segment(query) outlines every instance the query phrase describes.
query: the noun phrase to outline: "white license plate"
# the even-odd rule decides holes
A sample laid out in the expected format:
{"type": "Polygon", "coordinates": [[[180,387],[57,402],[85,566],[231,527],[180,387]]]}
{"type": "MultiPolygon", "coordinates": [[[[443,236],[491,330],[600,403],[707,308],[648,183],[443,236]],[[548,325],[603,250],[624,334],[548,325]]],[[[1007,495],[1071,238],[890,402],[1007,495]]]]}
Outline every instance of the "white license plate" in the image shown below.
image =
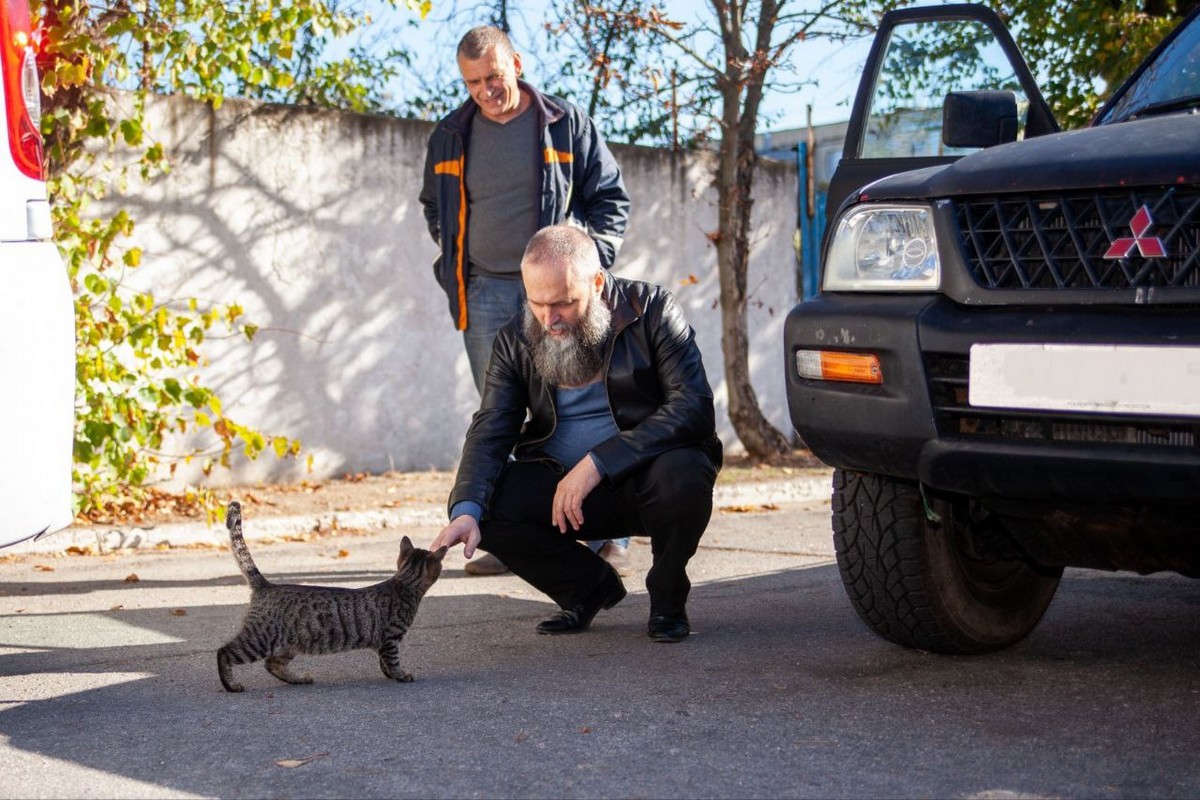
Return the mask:
{"type": "Polygon", "coordinates": [[[1038,344],[976,344],[970,348],[969,405],[983,407],[1166,415],[1200,417],[1200,347],[1038,344]]]}

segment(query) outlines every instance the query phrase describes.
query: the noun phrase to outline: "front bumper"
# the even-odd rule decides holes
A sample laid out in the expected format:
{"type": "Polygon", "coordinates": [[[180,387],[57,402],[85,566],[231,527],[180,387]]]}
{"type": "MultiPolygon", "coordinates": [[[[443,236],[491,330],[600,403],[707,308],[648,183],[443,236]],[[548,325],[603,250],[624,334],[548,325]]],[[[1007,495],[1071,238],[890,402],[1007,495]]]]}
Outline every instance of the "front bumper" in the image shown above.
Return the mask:
{"type": "Polygon", "coordinates": [[[966,306],[932,295],[825,294],[795,306],[785,324],[787,391],[793,425],[816,456],[833,466],[918,480],[929,487],[982,498],[1123,502],[1196,502],[1200,483],[1200,418],[1171,418],[1080,412],[1002,411],[972,408],[967,401],[969,349],[975,343],[1179,345],[1200,345],[1200,313],[1187,307],[1085,306],[966,306]],[[820,349],[875,353],[885,380],[878,386],[801,379],[793,368],[797,349],[820,349]]]}

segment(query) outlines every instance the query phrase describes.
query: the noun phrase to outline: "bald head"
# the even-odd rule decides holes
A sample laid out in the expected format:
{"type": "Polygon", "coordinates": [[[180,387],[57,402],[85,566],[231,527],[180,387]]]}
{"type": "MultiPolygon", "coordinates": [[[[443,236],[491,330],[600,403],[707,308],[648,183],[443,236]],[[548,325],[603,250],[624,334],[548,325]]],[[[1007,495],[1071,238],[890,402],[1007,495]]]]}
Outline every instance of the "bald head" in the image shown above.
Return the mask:
{"type": "Polygon", "coordinates": [[[568,282],[573,283],[590,280],[599,275],[602,281],[602,268],[595,243],[589,235],[580,229],[569,225],[556,225],[541,229],[531,239],[526,248],[522,260],[522,273],[528,269],[539,270],[551,270],[564,273],[568,282]]]}
{"type": "Polygon", "coordinates": [[[521,272],[530,313],[551,337],[568,336],[586,315],[591,307],[603,305],[600,295],[604,285],[604,274],[596,247],[590,236],[576,228],[564,224],[540,229],[527,245],[522,261],[521,272]]]}

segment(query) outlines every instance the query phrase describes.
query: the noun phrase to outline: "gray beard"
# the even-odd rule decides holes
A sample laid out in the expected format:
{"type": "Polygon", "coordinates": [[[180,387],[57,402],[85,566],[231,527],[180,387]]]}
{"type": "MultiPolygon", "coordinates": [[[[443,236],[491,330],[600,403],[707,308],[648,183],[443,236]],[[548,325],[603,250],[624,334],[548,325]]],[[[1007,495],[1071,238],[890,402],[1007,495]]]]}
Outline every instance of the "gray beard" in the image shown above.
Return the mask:
{"type": "Polygon", "coordinates": [[[603,364],[603,348],[611,326],[612,312],[599,297],[592,297],[586,313],[575,325],[570,326],[566,337],[550,336],[528,308],[524,311],[524,332],[529,342],[535,369],[545,381],[555,386],[579,386],[587,383],[599,372],[603,364]]]}

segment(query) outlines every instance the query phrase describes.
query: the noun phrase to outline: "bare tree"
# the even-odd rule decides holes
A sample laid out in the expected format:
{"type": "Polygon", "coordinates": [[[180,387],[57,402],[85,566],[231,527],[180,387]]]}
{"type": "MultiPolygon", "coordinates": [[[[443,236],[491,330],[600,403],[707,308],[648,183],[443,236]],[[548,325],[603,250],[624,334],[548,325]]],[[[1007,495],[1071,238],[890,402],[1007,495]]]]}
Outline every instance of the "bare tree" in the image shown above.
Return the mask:
{"type": "MultiPolygon", "coordinates": [[[[750,456],[767,461],[790,450],[790,441],[764,417],[750,380],[747,282],[750,251],[754,177],[758,161],[753,141],[760,121],[760,110],[770,71],[784,61],[796,45],[814,36],[843,39],[869,31],[875,19],[866,13],[887,3],[848,0],[827,0],[818,6],[791,13],[788,0],[709,0],[707,20],[692,28],[673,20],[654,6],[627,0],[598,0],[583,10],[602,29],[616,30],[619,35],[638,35],[655,45],[657,54],[668,54],[687,65],[673,71],[677,77],[683,70],[693,93],[716,99],[710,120],[705,120],[705,103],[696,103],[686,111],[672,107],[673,114],[686,116],[695,130],[714,120],[719,137],[715,177],[719,196],[718,229],[714,237],[718,257],[723,363],[728,386],[728,405],[731,424],[750,456]]],[[[615,37],[596,33],[595,40],[611,43],[615,37]]],[[[597,76],[612,61],[596,61],[597,76]]]]}

